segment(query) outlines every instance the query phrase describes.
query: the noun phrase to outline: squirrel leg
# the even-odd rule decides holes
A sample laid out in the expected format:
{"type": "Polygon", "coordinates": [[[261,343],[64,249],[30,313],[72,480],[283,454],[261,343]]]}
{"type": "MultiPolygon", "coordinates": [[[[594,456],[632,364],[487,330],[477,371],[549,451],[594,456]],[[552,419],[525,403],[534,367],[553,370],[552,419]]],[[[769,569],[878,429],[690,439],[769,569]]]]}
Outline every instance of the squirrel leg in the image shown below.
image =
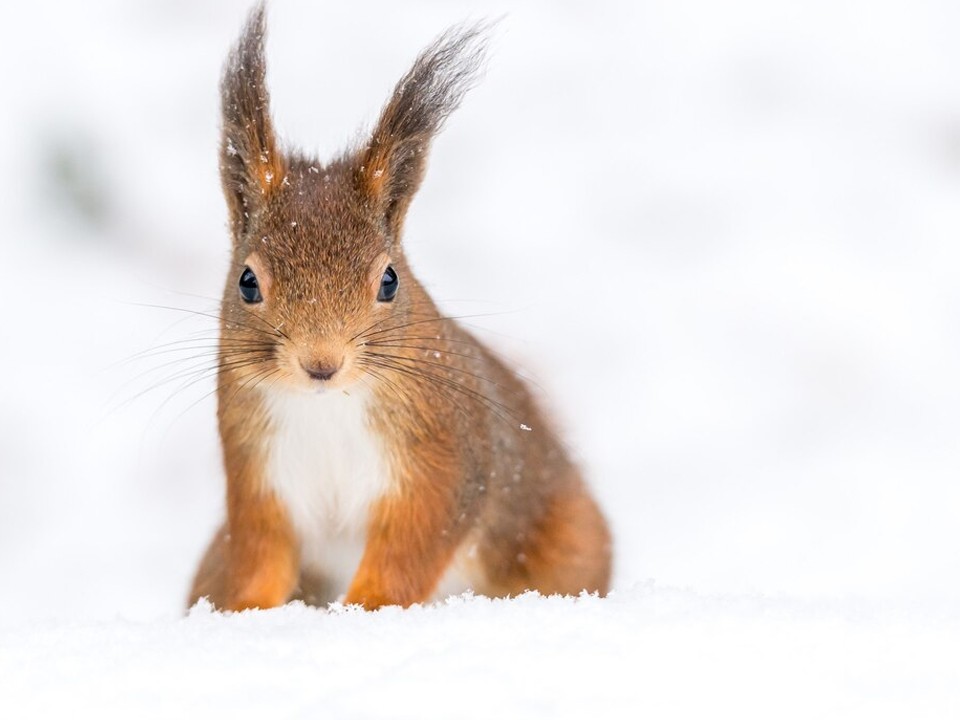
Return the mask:
{"type": "Polygon", "coordinates": [[[605,595],[609,588],[611,570],[612,540],[606,523],[596,503],[581,483],[577,483],[567,492],[555,498],[528,541],[521,576],[526,575],[532,587],[544,594],[576,594],[583,591],[605,595]]]}
{"type": "Polygon", "coordinates": [[[455,550],[457,537],[450,529],[453,503],[451,496],[410,491],[384,499],[374,508],[369,526],[367,542],[362,559],[345,598],[346,604],[360,604],[370,611],[385,605],[408,605],[425,601],[430,597],[452,559],[455,550]]]}
{"type": "Polygon", "coordinates": [[[221,393],[219,418],[227,481],[227,517],[222,551],[222,599],[213,603],[222,609],[231,610],[274,607],[288,602],[297,585],[299,577],[299,543],[287,510],[271,488],[265,476],[267,462],[265,445],[260,439],[267,433],[267,420],[260,400],[254,393],[233,391],[224,396],[239,380],[227,372],[221,375],[219,389],[221,393]]]}
{"type": "Polygon", "coordinates": [[[611,570],[612,542],[608,527],[597,505],[578,478],[566,489],[550,499],[543,514],[531,523],[518,543],[494,542],[482,551],[494,595],[516,595],[528,590],[535,590],[545,595],[556,594],[575,595],[583,591],[605,595],[609,588],[611,570]]]}
{"type": "Polygon", "coordinates": [[[206,551],[194,578],[192,586],[189,594],[187,606],[191,607],[202,598],[206,598],[216,607],[224,607],[226,600],[226,544],[227,531],[225,523],[217,530],[206,551]]]}
{"type": "Polygon", "coordinates": [[[224,580],[225,589],[222,607],[228,610],[241,610],[249,608],[267,608],[281,605],[288,601],[297,586],[299,574],[299,555],[295,534],[285,509],[270,492],[259,492],[256,497],[244,498],[245,502],[231,502],[228,514],[228,533],[225,538],[226,573],[224,580]]]}

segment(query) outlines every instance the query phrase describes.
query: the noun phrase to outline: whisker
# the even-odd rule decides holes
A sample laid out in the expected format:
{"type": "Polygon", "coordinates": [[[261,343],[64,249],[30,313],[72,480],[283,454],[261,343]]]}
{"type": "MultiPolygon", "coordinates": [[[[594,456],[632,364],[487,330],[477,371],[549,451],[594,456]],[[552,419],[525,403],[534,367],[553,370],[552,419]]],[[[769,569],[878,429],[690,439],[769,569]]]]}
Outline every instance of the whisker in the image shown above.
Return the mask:
{"type": "Polygon", "coordinates": [[[521,419],[512,408],[456,381],[433,374],[420,369],[399,363],[396,358],[387,358],[382,357],[374,359],[383,366],[399,372],[403,372],[413,377],[418,377],[436,384],[442,385],[473,399],[481,403],[504,420],[509,421],[497,408],[519,423],[521,419]]]}
{"type": "Polygon", "coordinates": [[[369,364],[359,363],[360,367],[364,372],[372,375],[382,382],[386,387],[392,391],[399,401],[405,404],[409,401],[409,396],[403,392],[402,387],[386,375],[376,370],[373,370],[373,366],[369,364]]]}
{"type": "MultiPolygon", "coordinates": [[[[208,398],[218,392],[221,387],[227,387],[230,385],[235,384],[243,380],[249,382],[250,378],[240,378],[225,384],[218,382],[213,389],[205,393],[181,412],[174,420],[178,420],[195,407],[208,398]]],[[[272,369],[268,368],[257,372],[251,377],[264,376],[268,376],[273,373],[279,371],[279,368],[272,369]]],[[[178,389],[175,393],[178,394],[182,391],[178,389]]],[[[166,404],[166,401],[161,407],[166,404]]]]}
{"type": "Polygon", "coordinates": [[[173,306],[146,303],[130,302],[129,305],[148,308],[165,310],[186,313],[191,315],[213,319],[218,321],[236,325],[245,329],[251,332],[255,332],[271,336],[279,336],[289,340],[289,337],[268,322],[262,318],[244,308],[240,308],[248,315],[265,325],[270,330],[266,330],[229,319],[223,317],[222,315],[173,306]]]}
{"type": "Polygon", "coordinates": [[[362,346],[375,346],[385,342],[391,342],[396,340],[413,341],[431,341],[447,343],[461,344],[482,349],[485,349],[483,345],[477,341],[433,335],[431,336],[410,336],[402,334],[392,338],[381,338],[364,342],[362,346]]]}
{"type": "Polygon", "coordinates": [[[224,370],[238,370],[263,364],[273,358],[273,354],[269,353],[265,355],[249,356],[226,361],[222,360],[214,367],[201,370],[199,375],[191,379],[188,376],[188,382],[175,390],[172,394],[161,406],[161,409],[174,396],[179,393],[197,383],[218,375],[224,370]]]}
{"type": "Polygon", "coordinates": [[[419,358],[414,358],[384,353],[370,352],[368,354],[376,356],[417,363],[424,364],[440,368],[453,372],[463,374],[491,384],[513,395],[523,395],[522,391],[507,387],[485,376],[475,373],[447,364],[419,358]]]}
{"type": "Polygon", "coordinates": [[[147,369],[135,377],[140,377],[156,370],[178,362],[183,362],[206,356],[211,356],[215,357],[225,353],[234,353],[253,352],[269,346],[261,340],[244,343],[189,345],[183,345],[179,347],[167,348],[145,351],[125,360],[116,363],[108,368],[118,369],[139,360],[145,360],[178,353],[196,352],[197,354],[180,357],[147,369]]]}
{"type": "MultiPolygon", "coordinates": [[[[375,337],[383,333],[432,322],[442,323],[445,321],[450,321],[474,318],[490,317],[508,314],[512,311],[502,311],[504,312],[471,314],[454,316],[432,315],[426,318],[384,328],[370,332],[361,333],[351,340],[366,337],[375,337]]],[[[411,315],[416,315],[419,313],[411,313],[411,315]]]]}
{"type": "MultiPolygon", "coordinates": [[[[483,356],[456,352],[443,347],[443,344],[457,341],[449,338],[443,338],[439,340],[430,337],[418,338],[407,338],[402,336],[388,340],[418,340],[429,341],[433,340],[439,344],[433,345],[410,344],[376,341],[367,343],[362,347],[383,348],[392,348],[420,350],[463,358],[469,360],[478,361],[483,356]]],[[[532,377],[513,368],[507,370],[518,378],[544,392],[544,388],[532,377]]],[[[475,342],[462,341],[463,343],[477,348],[484,353],[490,353],[482,344],[475,342]]]]}
{"type": "Polygon", "coordinates": [[[471,399],[481,404],[503,420],[510,422],[495,408],[490,408],[479,398],[471,395],[455,384],[444,381],[431,375],[411,368],[396,366],[381,361],[376,364],[382,369],[391,371],[427,382],[430,386],[430,392],[438,393],[452,404],[468,421],[471,417],[461,401],[463,399],[471,399]],[[452,391],[457,391],[456,396],[452,391]]]}
{"type": "MultiPolygon", "coordinates": [[[[408,401],[408,396],[401,392],[400,385],[389,378],[379,370],[390,371],[406,374],[419,379],[419,375],[405,368],[393,367],[388,364],[377,361],[366,360],[358,363],[362,366],[365,372],[369,372],[382,381],[392,386],[399,399],[404,402],[408,401]],[[374,366],[378,371],[373,371],[374,366]]],[[[453,396],[446,388],[441,385],[432,387],[431,392],[437,392],[451,403],[465,418],[470,419],[469,414],[457,397],[453,396]]]]}
{"type": "Polygon", "coordinates": [[[370,348],[391,348],[421,350],[442,355],[446,355],[464,358],[470,360],[477,361],[481,356],[455,352],[438,345],[431,346],[425,345],[417,345],[380,342],[372,342],[367,344],[363,347],[370,348]]]}
{"type": "MultiPolygon", "coordinates": [[[[385,320],[377,320],[372,323],[349,339],[348,342],[352,342],[365,333],[375,327],[385,320]]],[[[423,305],[433,305],[432,301],[428,300],[425,300],[406,304],[406,307],[417,307],[423,305]]],[[[435,313],[407,313],[413,315],[435,315],[435,313]]]]}
{"type": "Polygon", "coordinates": [[[238,385],[231,396],[223,401],[222,411],[227,409],[231,405],[242,390],[247,386],[256,387],[263,380],[276,373],[281,373],[282,369],[278,366],[270,368],[266,368],[245,378],[239,378],[233,381],[225,383],[218,382],[215,392],[228,388],[231,385],[238,385]]]}
{"type": "MultiPolygon", "coordinates": [[[[215,375],[223,367],[237,369],[258,364],[267,361],[273,357],[272,353],[231,360],[225,364],[221,361],[212,362],[218,358],[211,358],[211,362],[201,363],[189,368],[174,373],[152,384],[148,387],[138,392],[120,404],[116,409],[125,407],[145,395],[173,382],[184,380],[185,384],[173,391],[173,395],[195,384],[215,375]]],[[[125,384],[130,384],[131,380],[125,384]]]]}

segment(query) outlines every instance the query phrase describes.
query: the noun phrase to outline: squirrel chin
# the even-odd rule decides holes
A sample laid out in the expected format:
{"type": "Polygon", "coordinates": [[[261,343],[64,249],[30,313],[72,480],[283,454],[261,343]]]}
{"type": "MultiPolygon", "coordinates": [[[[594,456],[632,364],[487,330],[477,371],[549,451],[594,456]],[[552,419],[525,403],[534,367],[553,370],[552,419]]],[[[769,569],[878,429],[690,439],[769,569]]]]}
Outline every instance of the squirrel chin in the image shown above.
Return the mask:
{"type": "Polygon", "coordinates": [[[351,395],[351,383],[346,384],[323,382],[324,383],[313,382],[305,383],[295,382],[283,385],[283,392],[299,395],[320,396],[327,397],[340,394],[351,395]]]}

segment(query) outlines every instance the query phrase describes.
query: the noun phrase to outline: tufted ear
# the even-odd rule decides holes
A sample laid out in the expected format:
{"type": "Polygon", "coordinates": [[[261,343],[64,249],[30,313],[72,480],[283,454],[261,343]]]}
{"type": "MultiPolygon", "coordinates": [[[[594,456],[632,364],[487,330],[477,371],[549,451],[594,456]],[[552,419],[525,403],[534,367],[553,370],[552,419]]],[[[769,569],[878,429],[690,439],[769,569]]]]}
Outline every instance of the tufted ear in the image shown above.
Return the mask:
{"type": "Polygon", "coordinates": [[[358,185],[361,192],[383,215],[393,237],[399,238],[407,209],[422,180],[432,139],[441,129],[445,121],[477,79],[485,54],[487,27],[483,25],[451,28],[421,53],[405,76],[398,83],[391,98],[383,108],[368,145],[359,154],[357,172],[358,185]]]}
{"type": "Polygon", "coordinates": [[[237,44],[231,50],[224,67],[221,84],[222,133],[220,151],[221,180],[229,211],[231,228],[236,241],[245,232],[250,216],[281,183],[285,174],[285,162],[278,149],[269,112],[269,95],[265,82],[266,69],[263,48],[265,28],[263,3],[259,3],[250,13],[237,44]]]}

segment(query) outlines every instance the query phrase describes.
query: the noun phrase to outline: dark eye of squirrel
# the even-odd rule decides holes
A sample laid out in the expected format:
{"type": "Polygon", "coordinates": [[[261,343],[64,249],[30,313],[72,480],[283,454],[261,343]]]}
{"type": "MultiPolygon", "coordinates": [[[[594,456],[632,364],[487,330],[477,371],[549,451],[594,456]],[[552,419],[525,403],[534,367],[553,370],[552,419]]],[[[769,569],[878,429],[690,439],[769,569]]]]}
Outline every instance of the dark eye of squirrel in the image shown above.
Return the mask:
{"type": "Polygon", "coordinates": [[[393,300],[397,294],[399,283],[397,274],[392,266],[388,266],[382,276],[380,288],[378,293],[377,300],[381,302],[389,302],[393,300]]]}
{"type": "Polygon", "coordinates": [[[251,304],[261,302],[263,299],[260,291],[258,282],[255,274],[249,267],[245,267],[239,279],[239,289],[241,297],[244,302],[251,304]]]}

